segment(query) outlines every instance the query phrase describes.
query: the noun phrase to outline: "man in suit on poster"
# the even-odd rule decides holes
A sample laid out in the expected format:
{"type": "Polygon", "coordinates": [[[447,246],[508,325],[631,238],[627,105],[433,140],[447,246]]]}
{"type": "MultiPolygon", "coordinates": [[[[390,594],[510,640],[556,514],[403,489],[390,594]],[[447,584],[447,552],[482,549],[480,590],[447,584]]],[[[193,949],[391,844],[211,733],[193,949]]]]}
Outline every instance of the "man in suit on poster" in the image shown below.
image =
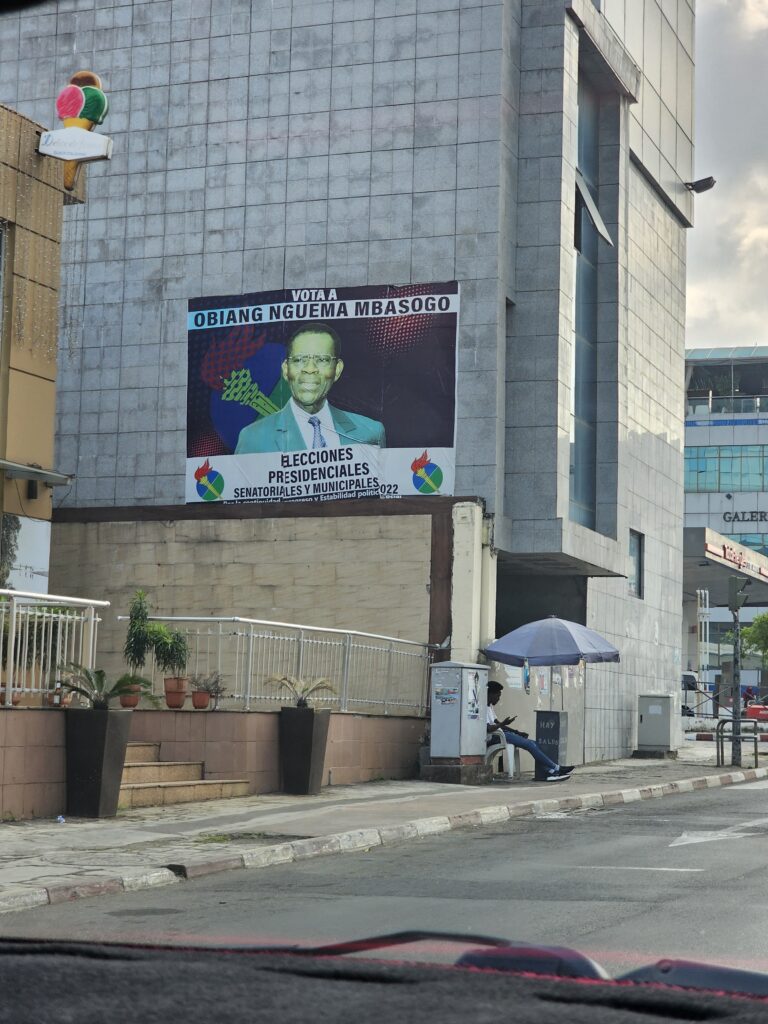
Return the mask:
{"type": "Polygon", "coordinates": [[[339,379],[344,367],[339,336],[333,328],[324,323],[308,323],[299,328],[289,339],[281,371],[292,396],[282,409],[247,426],[240,432],[235,454],[285,452],[363,444],[384,447],[386,443],[383,423],[367,417],[335,408],[326,399],[334,383],[339,379]]]}

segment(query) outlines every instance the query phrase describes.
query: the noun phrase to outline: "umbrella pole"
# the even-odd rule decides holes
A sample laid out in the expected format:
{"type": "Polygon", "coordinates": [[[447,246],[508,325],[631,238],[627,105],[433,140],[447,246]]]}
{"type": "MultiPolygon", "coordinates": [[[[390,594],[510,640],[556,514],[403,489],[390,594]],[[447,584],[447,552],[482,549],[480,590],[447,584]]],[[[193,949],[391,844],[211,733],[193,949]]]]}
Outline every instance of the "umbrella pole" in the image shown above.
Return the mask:
{"type": "Polygon", "coordinates": [[[583,739],[582,762],[584,765],[586,762],[586,741],[587,719],[587,676],[588,678],[587,668],[585,663],[581,663],[580,668],[583,664],[583,713],[582,717],[583,723],[583,739]]]}

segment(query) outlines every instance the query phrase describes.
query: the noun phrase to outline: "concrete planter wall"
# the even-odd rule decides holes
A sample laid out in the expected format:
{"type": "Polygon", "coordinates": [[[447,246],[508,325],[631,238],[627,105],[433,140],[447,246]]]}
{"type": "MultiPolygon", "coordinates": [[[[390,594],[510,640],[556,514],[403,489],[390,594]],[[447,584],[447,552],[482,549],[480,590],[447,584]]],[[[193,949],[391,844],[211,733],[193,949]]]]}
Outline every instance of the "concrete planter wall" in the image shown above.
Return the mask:
{"type": "MultiPolygon", "coordinates": [[[[251,794],[279,791],[278,738],[278,712],[219,712],[204,715],[191,709],[180,711],[131,711],[131,741],[160,742],[162,760],[203,760],[207,778],[247,778],[251,794]]],[[[0,820],[52,817],[65,813],[65,710],[20,707],[0,710],[0,820]]],[[[413,777],[425,724],[424,719],[332,713],[323,772],[323,784],[348,784],[381,779],[413,777]]]]}

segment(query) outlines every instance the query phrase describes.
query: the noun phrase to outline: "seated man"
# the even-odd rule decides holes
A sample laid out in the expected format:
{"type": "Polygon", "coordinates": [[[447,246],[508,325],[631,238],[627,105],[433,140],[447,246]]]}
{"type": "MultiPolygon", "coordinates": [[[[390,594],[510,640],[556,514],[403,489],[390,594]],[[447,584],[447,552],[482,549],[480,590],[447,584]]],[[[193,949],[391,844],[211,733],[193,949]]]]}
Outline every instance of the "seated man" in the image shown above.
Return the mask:
{"type": "Polygon", "coordinates": [[[495,681],[489,681],[487,685],[487,732],[489,736],[497,731],[502,731],[509,746],[519,747],[527,751],[538,761],[547,767],[549,773],[546,782],[562,781],[569,778],[574,769],[573,765],[558,765],[547,756],[534,741],[518,732],[509,728],[512,718],[507,718],[500,722],[496,719],[493,709],[499,700],[503,689],[503,684],[495,681]]]}

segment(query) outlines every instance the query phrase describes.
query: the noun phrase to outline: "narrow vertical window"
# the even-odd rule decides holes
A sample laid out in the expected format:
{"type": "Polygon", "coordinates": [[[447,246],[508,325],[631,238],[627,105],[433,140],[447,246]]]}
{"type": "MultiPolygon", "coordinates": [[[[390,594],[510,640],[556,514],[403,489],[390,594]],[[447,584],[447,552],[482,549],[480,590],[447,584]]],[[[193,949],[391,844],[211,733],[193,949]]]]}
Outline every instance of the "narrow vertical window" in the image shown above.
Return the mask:
{"type": "Polygon", "coordinates": [[[581,74],[578,89],[578,164],[576,178],[574,248],[576,261],[574,313],[575,331],[571,378],[571,414],[570,502],[569,515],[571,520],[591,529],[595,529],[596,521],[597,312],[598,285],[597,276],[599,230],[592,214],[598,210],[594,198],[597,193],[599,154],[599,96],[581,74]]]}
{"type": "Polygon", "coordinates": [[[630,568],[628,579],[629,594],[641,599],[644,595],[644,535],[634,530],[629,530],[629,546],[630,568]]]}

